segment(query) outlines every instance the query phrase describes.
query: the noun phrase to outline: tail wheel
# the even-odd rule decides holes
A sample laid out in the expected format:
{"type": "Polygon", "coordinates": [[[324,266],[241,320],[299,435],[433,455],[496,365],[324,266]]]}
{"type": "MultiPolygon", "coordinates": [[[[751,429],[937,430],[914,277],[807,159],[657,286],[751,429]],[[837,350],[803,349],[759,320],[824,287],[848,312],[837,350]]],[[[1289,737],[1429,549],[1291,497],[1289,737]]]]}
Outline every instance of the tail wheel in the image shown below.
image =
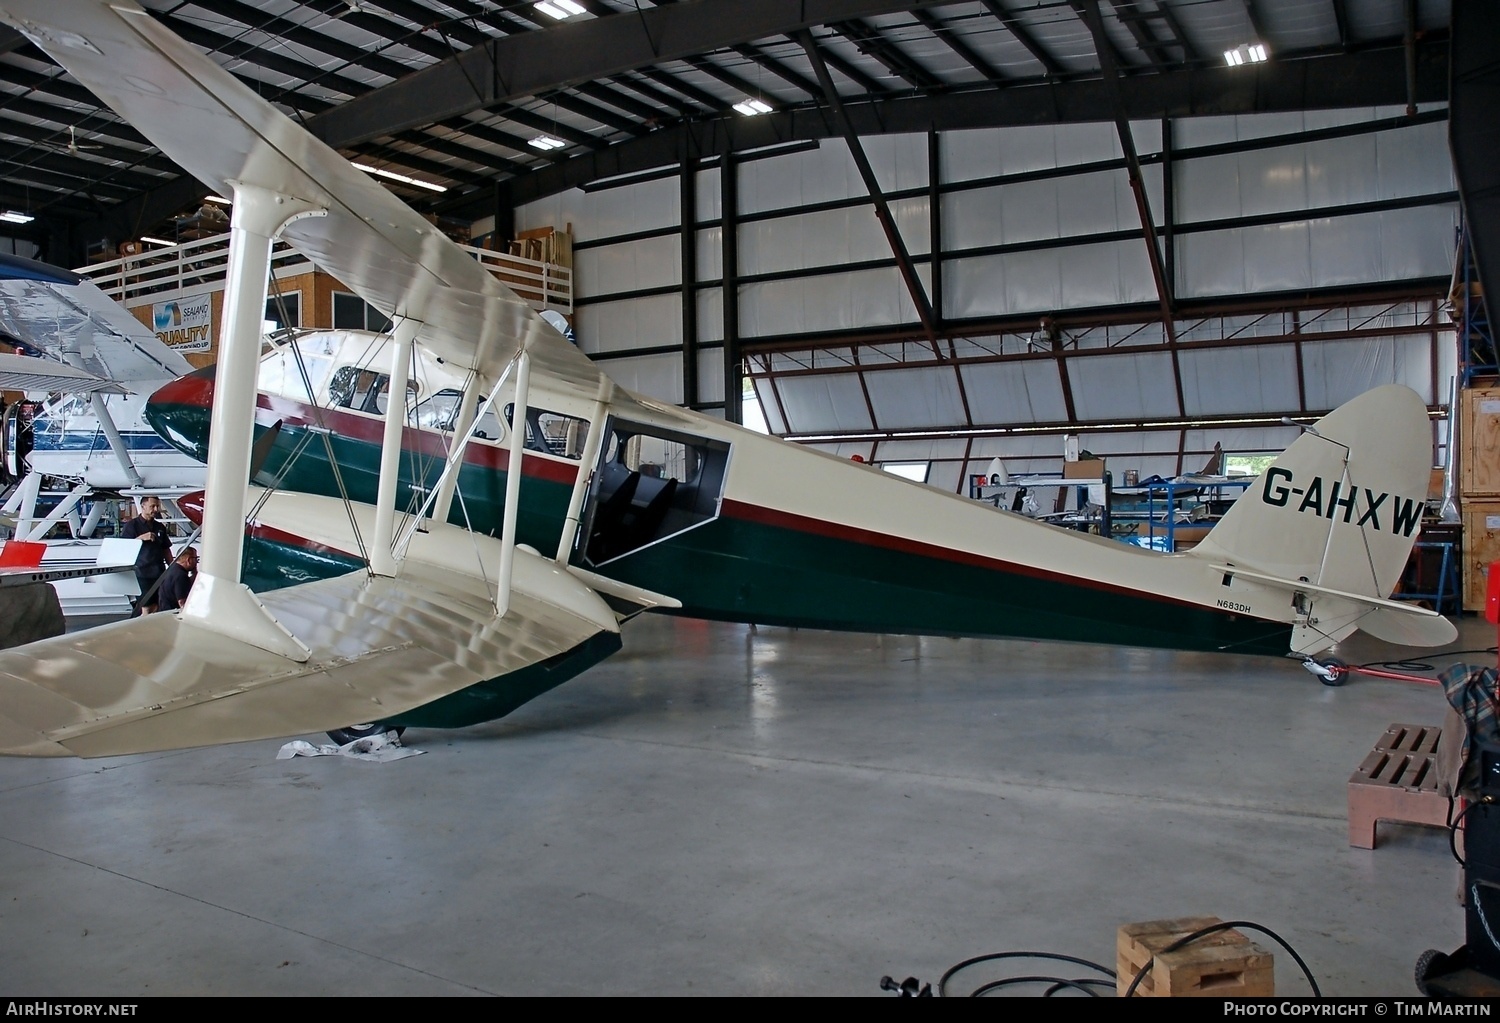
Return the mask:
{"type": "Polygon", "coordinates": [[[404,733],[404,727],[395,727],[376,722],[352,725],[342,729],[331,730],[326,733],[336,744],[343,746],[358,740],[392,731],[396,733],[398,737],[404,733]]]}
{"type": "Polygon", "coordinates": [[[1325,670],[1318,675],[1324,685],[1332,687],[1342,686],[1349,676],[1350,671],[1348,663],[1338,658],[1323,658],[1314,662],[1325,670]]]}

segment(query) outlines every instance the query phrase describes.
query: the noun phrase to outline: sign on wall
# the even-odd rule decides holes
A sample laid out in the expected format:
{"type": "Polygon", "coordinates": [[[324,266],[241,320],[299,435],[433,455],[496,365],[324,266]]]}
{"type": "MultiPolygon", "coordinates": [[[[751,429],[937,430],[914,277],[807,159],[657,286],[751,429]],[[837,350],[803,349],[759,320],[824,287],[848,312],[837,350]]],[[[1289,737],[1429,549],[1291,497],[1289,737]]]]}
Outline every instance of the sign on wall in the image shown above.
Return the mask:
{"type": "Polygon", "coordinates": [[[172,300],[153,304],[153,329],[161,341],[178,351],[187,352],[207,352],[211,346],[211,294],[172,300]]]}

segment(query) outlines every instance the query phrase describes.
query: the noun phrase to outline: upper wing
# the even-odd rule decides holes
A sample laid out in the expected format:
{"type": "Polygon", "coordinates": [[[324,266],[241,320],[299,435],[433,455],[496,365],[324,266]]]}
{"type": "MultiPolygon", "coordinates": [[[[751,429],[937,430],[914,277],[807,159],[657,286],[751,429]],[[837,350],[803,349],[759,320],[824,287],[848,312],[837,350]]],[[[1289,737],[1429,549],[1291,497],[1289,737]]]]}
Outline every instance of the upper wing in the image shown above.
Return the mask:
{"type": "Polygon", "coordinates": [[[193,370],[185,358],[158,339],[150,330],[86,279],[68,271],[23,258],[0,254],[0,331],[73,371],[32,360],[7,367],[0,381],[6,389],[90,391],[110,389],[144,393],[193,370]],[[59,386],[31,386],[39,382],[29,377],[46,372],[76,379],[53,381],[59,386]]]}
{"type": "Polygon", "coordinates": [[[448,361],[493,380],[522,345],[532,354],[533,367],[593,392],[602,381],[593,364],[490,273],[422,217],[129,0],[0,0],[0,16],[26,35],[168,155],[210,188],[228,195],[237,181],[326,206],[329,215],[291,223],[281,236],[384,313],[422,321],[422,341],[448,361]]]}
{"type": "MultiPolygon", "coordinates": [[[[361,572],[278,590],[261,598],[277,619],[313,651],[303,665],[183,622],[176,613],[156,614],[0,652],[0,754],[37,756],[108,756],[326,731],[358,721],[385,720],[481,682],[499,679],[580,647],[604,632],[618,645],[616,618],[593,592],[564,572],[519,571],[508,614],[497,620],[486,587],[473,578],[408,561],[399,578],[374,577],[361,572]]],[[[518,551],[519,562],[542,560],[518,551]]]]}

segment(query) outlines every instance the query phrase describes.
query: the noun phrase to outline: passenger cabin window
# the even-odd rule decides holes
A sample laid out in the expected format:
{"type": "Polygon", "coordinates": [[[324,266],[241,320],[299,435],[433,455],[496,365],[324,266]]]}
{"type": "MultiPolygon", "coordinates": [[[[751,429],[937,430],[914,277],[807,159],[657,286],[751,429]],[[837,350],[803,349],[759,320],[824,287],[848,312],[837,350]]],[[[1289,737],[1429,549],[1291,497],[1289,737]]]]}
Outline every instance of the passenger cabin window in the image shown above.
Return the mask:
{"type": "MultiPolygon", "coordinates": [[[[581,459],[589,428],[588,421],[540,408],[529,406],[527,410],[527,428],[525,449],[537,451],[575,460],[581,459]]],[[[512,403],[505,406],[505,420],[508,425],[513,421],[514,407],[512,403]]]]}
{"type": "MultiPolygon", "coordinates": [[[[330,406],[383,415],[388,405],[389,375],[346,365],[335,371],[329,385],[330,406]]],[[[418,392],[416,381],[409,381],[407,387],[409,406],[418,392]]]]}
{"type": "Polygon", "coordinates": [[[716,518],[725,479],[730,446],[724,442],[640,424],[611,419],[589,498],[589,511],[582,554],[584,563],[598,566],[716,518]]]}
{"type": "MultiPolygon", "coordinates": [[[[417,424],[420,428],[437,430],[446,432],[454,429],[463,393],[457,389],[445,388],[418,404],[415,411],[417,424]]],[[[502,439],[504,433],[493,410],[486,410],[479,418],[475,435],[477,439],[496,441],[502,439]]]]}

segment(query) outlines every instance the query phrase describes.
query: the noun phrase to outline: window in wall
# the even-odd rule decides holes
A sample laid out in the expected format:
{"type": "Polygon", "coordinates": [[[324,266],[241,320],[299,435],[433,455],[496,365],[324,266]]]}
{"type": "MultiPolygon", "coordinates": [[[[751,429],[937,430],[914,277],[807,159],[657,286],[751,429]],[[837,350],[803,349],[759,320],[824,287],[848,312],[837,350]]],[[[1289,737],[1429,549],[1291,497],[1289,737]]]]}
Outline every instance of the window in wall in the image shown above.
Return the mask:
{"type": "Polygon", "coordinates": [[[268,334],[278,331],[301,327],[300,303],[301,295],[299,290],[278,295],[273,294],[267,298],[262,332],[268,334]]]}
{"type": "Polygon", "coordinates": [[[332,296],[333,302],[333,329],[343,329],[366,330],[383,333],[391,329],[391,321],[358,296],[346,293],[334,292],[332,296]]]}
{"type": "Polygon", "coordinates": [[[884,471],[916,482],[927,483],[930,462],[888,462],[882,463],[881,467],[884,471]]]}

